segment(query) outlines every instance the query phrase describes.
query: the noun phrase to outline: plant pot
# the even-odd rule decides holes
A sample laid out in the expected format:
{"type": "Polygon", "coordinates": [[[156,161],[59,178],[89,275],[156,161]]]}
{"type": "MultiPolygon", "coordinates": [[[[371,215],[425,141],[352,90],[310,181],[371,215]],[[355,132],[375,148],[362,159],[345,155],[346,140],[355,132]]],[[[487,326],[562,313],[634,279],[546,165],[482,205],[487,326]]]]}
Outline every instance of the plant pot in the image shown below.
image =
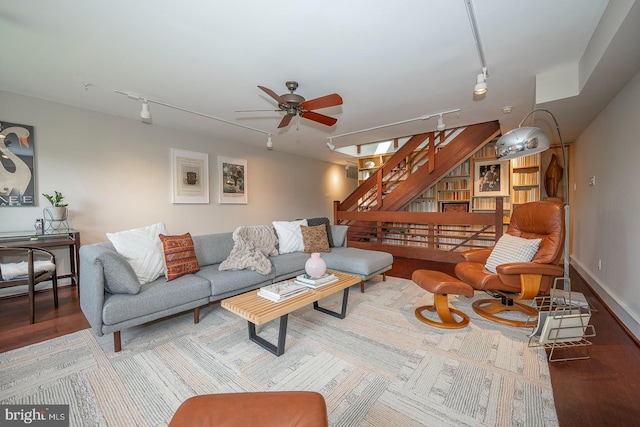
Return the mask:
{"type": "MultiPolygon", "coordinates": [[[[49,207],[44,209],[48,213],[48,217],[53,221],[62,221],[66,219],[67,217],[67,208],[63,207],[49,207]]],[[[45,218],[47,218],[47,216],[45,213],[45,218]]]]}

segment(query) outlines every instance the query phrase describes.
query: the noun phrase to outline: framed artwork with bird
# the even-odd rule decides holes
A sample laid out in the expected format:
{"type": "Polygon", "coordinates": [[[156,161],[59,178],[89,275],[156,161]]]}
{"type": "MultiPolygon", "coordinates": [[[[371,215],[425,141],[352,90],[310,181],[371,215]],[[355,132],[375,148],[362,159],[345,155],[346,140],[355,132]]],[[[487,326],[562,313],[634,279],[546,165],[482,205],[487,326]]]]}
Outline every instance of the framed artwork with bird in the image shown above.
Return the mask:
{"type": "Polygon", "coordinates": [[[0,125],[0,207],[14,207],[27,206],[32,207],[36,205],[35,190],[35,150],[34,127],[29,125],[10,123],[2,121],[0,125]]]}

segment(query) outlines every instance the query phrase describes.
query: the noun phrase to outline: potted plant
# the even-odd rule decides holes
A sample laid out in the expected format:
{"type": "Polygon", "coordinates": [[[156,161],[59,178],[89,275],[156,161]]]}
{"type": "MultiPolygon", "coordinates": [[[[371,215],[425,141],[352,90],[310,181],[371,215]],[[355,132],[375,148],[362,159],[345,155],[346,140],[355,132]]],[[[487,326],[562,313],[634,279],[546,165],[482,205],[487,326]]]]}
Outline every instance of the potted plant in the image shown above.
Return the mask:
{"type": "Polygon", "coordinates": [[[51,195],[43,193],[43,195],[51,204],[51,208],[45,208],[45,210],[49,212],[52,220],[57,221],[61,221],[66,219],[66,215],[67,209],[68,204],[63,203],[64,197],[60,192],[54,190],[54,195],[51,195]]]}

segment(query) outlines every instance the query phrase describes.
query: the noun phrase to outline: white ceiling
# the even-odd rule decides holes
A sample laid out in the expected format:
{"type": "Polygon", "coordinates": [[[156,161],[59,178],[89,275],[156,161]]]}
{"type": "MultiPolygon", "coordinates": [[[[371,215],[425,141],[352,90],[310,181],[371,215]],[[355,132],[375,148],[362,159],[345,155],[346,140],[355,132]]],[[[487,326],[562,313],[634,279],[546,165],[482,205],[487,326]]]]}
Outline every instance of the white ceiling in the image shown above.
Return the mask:
{"type": "MultiPolygon", "coordinates": [[[[346,156],[326,149],[326,138],[458,108],[462,111],[444,116],[448,127],[499,119],[504,133],[515,126],[535,106],[547,108],[557,116],[566,143],[573,140],[640,68],[640,5],[633,0],[475,0],[473,4],[488,67],[488,94],[482,99],[473,99],[473,87],[481,65],[463,0],[405,0],[396,2],[375,0],[236,0],[232,1],[116,0],[3,0],[0,4],[0,90],[138,120],[141,104],[113,91],[122,90],[273,134],[274,155],[279,151],[344,163],[346,156]],[[333,128],[304,119],[294,119],[287,129],[277,130],[282,112],[239,113],[235,110],[276,108],[275,102],[256,86],[263,85],[280,94],[286,93],[286,80],[299,81],[297,93],[309,99],[336,92],[344,98],[344,105],[317,111],[339,119],[333,128]],[[500,108],[512,105],[513,112],[505,116],[500,108]]],[[[211,136],[214,140],[235,141],[265,149],[266,135],[152,103],[153,126],[177,128],[211,136]]],[[[339,147],[435,130],[436,117],[332,140],[339,147]]],[[[548,120],[541,113],[537,121],[548,120]]]]}

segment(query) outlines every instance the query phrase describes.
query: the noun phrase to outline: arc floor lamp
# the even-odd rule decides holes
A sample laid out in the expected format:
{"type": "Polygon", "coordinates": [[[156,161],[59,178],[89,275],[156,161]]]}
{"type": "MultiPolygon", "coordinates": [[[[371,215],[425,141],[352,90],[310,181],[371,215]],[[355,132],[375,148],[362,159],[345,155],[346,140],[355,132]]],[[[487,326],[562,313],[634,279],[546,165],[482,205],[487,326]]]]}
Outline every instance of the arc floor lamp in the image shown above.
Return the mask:
{"type": "MultiPolygon", "coordinates": [[[[504,134],[497,142],[495,147],[496,153],[496,158],[500,160],[508,160],[541,152],[547,150],[551,145],[550,140],[545,132],[537,127],[522,127],[523,123],[536,112],[545,112],[553,119],[558,134],[562,152],[563,163],[567,168],[567,163],[565,146],[558,123],[554,115],[549,111],[545,109],[534,109],[522,119],[518,127],[504,134]]],[[[565,200],[564,204],[565,224],[565,229],[564,250],[563,254],[564,262],[564,271],[563,276],[564,290],[570,294],[571,288],[569,273],[570,220],[568,172],[563,174],[563,181],[565,189],[565,200]]]]}

